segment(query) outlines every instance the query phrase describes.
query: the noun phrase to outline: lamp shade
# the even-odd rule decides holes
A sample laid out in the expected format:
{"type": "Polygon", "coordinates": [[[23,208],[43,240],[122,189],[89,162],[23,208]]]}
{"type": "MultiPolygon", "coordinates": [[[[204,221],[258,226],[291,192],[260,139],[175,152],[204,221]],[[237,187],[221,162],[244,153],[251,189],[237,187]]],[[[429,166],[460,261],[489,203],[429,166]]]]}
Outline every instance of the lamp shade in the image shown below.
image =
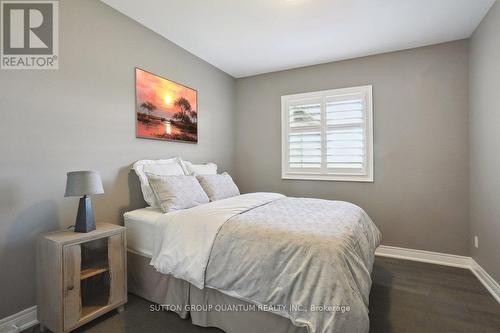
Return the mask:
{"type": "Polygon", "coordinates": [[[101,178],[99,173],[94,171],[78,171],[74,172],[67,172],[67,181],[66,186],[65,197],[80,196],[90,195],[95,194],[100,194],[104,193],[101,178]]]}

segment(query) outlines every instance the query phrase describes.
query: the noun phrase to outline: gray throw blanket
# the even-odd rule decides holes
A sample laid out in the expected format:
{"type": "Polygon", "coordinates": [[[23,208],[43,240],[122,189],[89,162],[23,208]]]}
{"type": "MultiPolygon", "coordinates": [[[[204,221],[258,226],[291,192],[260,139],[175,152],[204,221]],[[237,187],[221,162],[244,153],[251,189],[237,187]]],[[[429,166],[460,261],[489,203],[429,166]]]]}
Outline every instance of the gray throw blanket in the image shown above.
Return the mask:
{"type": "Polygon", "coordinates": [[[310,333],[355,332],[369,332],[368,303],[374,254],[380,240],[380,233],[372,221],[362,209],[350,203],[316,199],[283,197],[234,216],[222,225],[213,244],[205,274],[205,286],[216,289],[230,296],[260,305],[266,305],[268,310],[288,318],[297,326],[306,326],[310,333]]]}

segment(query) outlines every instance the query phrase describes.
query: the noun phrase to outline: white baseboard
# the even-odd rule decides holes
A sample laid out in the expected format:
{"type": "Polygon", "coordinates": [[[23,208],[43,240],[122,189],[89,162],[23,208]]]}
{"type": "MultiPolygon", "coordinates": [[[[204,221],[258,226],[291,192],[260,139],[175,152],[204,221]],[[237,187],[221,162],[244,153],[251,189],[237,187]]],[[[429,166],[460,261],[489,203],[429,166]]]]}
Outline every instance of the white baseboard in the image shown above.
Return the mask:
{"type": "Polygon", "coordinates": [[[0,320],[0,333],[17,333],[27,329],[34,326],[38,324],[37,315],[37,308],[38,307],[34,306],[0,320]]]}
{"type": "Polygon", "coordinates": [[[381,256],[429,263],[470,269],[471,266],[470,262],[471,258],[463,256],[427,251],[381,245],[377,249],[375,253],[377,256],[381,256]]]}
{"type": "Polygon", "coordinates": [[[463,268],[471,270],[472,272],[496,300],[500,303],[500,286],[475,260],[470,257],[449,254],[427,251],[388,246],[381,245],[377,249],[375,253],[378,256],[388,257],[422,262],[441,265],[463,268]]]}
{"type": "MultiPolygon", "coordinates": [[[[388,257],[422,262],[455,267],[470,269],[473,273],[498,302],[500,303],[500,285],[474,260],[470,257],[461,256],[442,253],[419,250],[380,245],[374,253],[378,256],[388,257]]],[[[17,333],[27,329],[38,324],[36,305],[8,317],[0,320],[0,333],[17,333]]]]}
{"type": "Polygon", "coordinates": [[[484,286],[492,295],[500,304],[500,287],[499,283],[492,278],[475,260],[471,258],[471,265],[470,269],[484,286]]]}

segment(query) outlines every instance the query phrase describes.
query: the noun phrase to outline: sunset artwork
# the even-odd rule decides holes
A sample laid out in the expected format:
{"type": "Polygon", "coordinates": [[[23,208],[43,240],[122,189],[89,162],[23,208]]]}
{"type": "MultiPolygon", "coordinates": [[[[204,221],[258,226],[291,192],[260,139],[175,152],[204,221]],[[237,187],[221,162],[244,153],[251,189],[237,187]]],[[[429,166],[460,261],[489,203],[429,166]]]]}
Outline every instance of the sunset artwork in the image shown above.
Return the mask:
{"type": "Polygon", "coordinates": [[[181,141],[197,143],[197,91],[193,89],[155,75],[146,71],[136,68],[136,136],[140,138],[181,141]]]}

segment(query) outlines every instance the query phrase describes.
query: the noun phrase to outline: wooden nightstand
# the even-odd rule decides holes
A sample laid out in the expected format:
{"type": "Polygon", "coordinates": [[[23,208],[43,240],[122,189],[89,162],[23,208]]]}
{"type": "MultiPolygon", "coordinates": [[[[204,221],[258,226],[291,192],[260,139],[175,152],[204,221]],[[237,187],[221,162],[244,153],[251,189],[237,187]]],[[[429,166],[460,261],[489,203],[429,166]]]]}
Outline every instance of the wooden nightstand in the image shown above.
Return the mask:
{"type": "Polygon", "coordinates": [[[107,224],[97,224],[96,230],[88,233],[77,233],[70,231],[62,231],[50,233],[41,237],[38,245],[37,276],[37,303],[38,319],[42,330],[47,328],[56,333],[68,332],[115,308],[123,309],[123,304],[127,303],[126,245],[125,228],[117,225],[107,224]]]}

